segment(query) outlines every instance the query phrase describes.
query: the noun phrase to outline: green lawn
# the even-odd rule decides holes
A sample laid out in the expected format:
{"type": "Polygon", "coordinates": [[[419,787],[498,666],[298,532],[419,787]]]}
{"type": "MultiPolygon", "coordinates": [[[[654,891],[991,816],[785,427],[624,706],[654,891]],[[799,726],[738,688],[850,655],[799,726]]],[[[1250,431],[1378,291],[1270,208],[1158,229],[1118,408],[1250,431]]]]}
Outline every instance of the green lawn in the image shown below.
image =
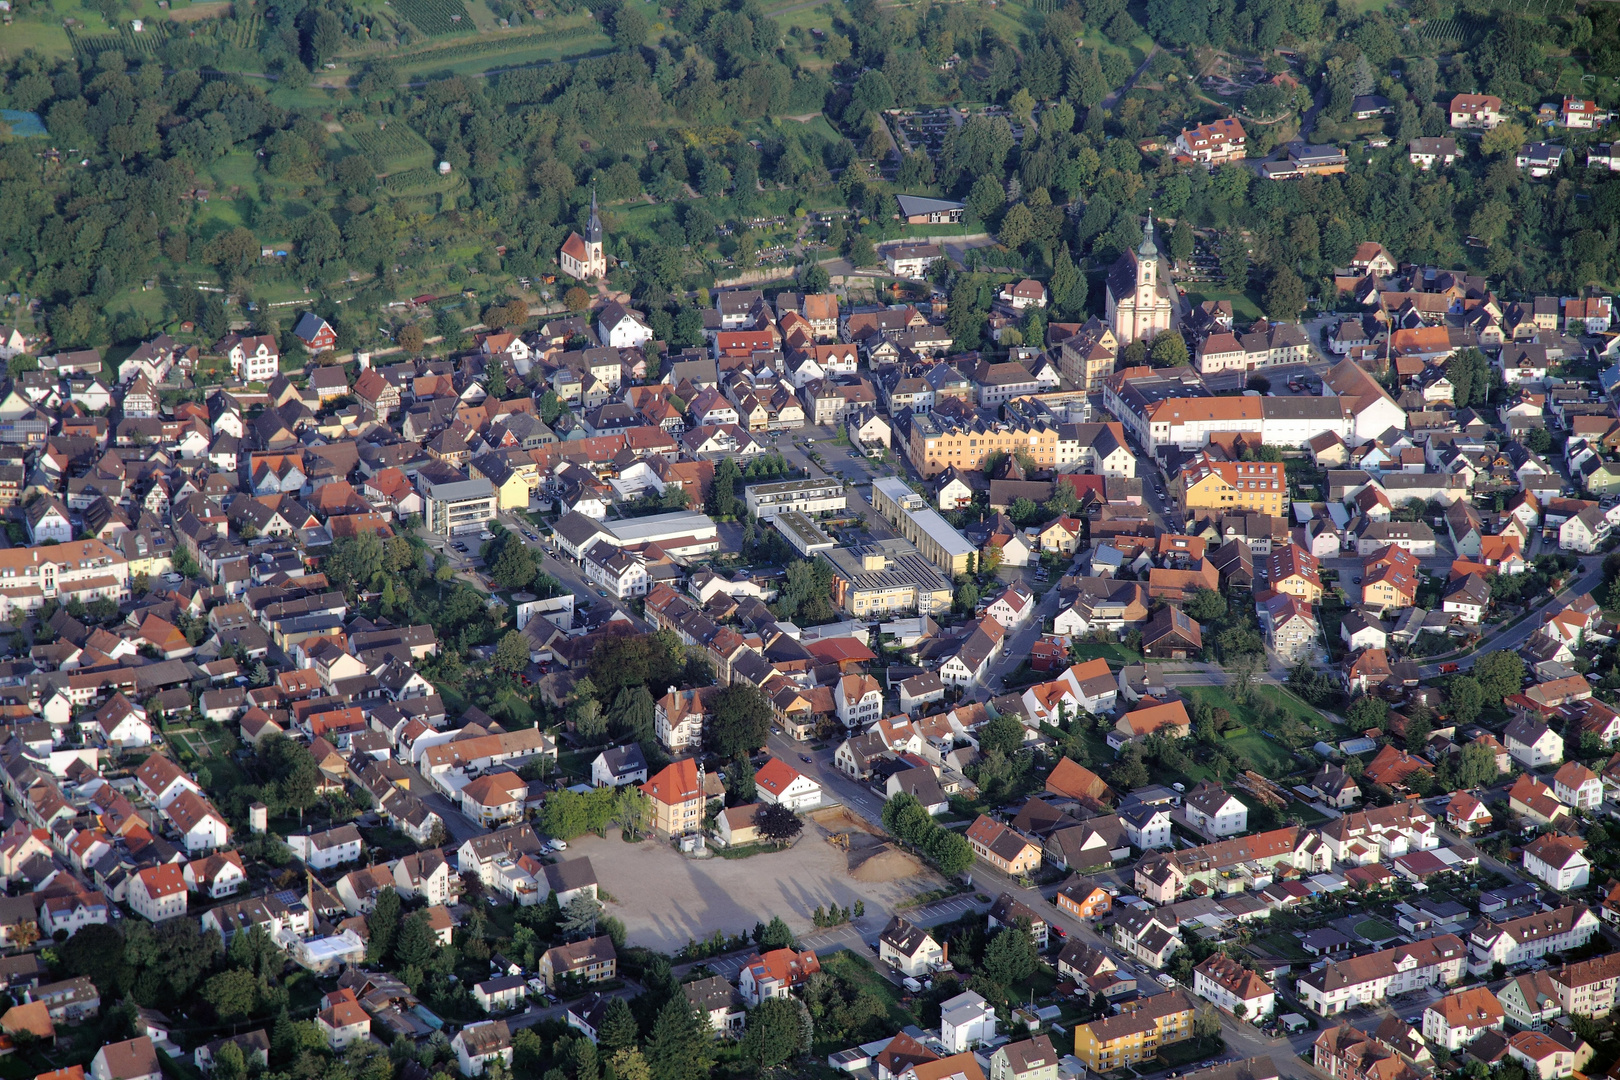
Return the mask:
{"type": "Polygon", "coordinates": [[[1178,1068],[1206,1058],[1220,1050],[1224,1045],[1223,1040],[1217,1037],[1213,1039],[1195,1039],[1171,1044],[1162,1048],[1157,1055],[1157,1061],[1163,1068],[1178,1068]]]}
{"type": "Polygon", "coordinates": [[[1195,306],[1206,301],[1231,301],[1233,308],[1234,318],[1246,321],[1252,321],[1261,317],[1262,311],[1259,290],[1249,289],[1241,293],[1232,291],[1214,288],[1210,283],[1199,283],[1198,291],[1188,291],[1187,296],[1187,304],[1195,306]]]}
{"type": "Polygon", "coordinates": [[[1140,653],[1134,652],[1120,644],[1112,642],[1087,642],[1075,643],[1071,649],[1071,655],[1077,662],[1098,658],[1106,659],[1113,665],[1121,666],[1141,663],[1143,659],[1140,653]]]}
{"type": "Polygon", "coordinates": [[[869,991],[886,1005],[890,1021],[896,1029],[916,1023],[916,1018],[901,1002],[897,988],[880,974],[865,957],[847,950],[837,950],[822,958],[821,965],[823,971],[833,975],[856,989],[869,991]]]}
{"type": "Polygon", "coordinates": [[[1356,933],[1371,942],[1376,943],[1400,936],[1397,928],[1380,918],[1373,917],[1359,921],[1354,928],[1356,933]]]}
{"type": "Polygon", "coordinates": [[[1263,949],[1268,955],[1291,961],[1303,961],[1311,959],[1310,954],[1305,951],[1297,938],[1287,932],[1278,932],[1256,939],[1253,944],[1257,947],[1263,949]]]}
{"type": "Polygon", "coordinates": [[[1258,733],[1251,730],[1225,740],[1229,745],[1244,752],[1255,764],[1263,775],[1274,778],[1285,775],[1294,770],[1296,764],[1292,755],[1282,746],[1258,733]]]}

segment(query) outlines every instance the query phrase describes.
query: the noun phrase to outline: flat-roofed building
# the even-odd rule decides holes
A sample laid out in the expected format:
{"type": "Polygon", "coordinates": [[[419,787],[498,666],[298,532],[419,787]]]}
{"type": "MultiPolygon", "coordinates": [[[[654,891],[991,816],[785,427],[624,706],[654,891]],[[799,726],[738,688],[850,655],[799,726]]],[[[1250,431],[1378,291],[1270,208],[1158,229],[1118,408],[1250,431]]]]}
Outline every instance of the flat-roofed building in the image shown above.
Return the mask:
{"type": "Polygon", "coordinates": [[[806,479],[748,485],[744,492],[749,513],[758,518],[768,518],[784,511],[792,510],[808,514],[842,511],[848,506],[842,479],[836,478],[806,479]]]}
{"type": "Polygon", "coordinates": [[[832,550],[836,545],[832,538],[812,519],[799,511],[790,510],[777,513],[768,519],[771,523],[803,557],[808,558],[818,553],[832,550]]]}
{"type": "Polygon", "coordinates": [[[444,482],[436,482],[424,479],[420,480],[425,525],[430,531],[447,536],[482,530],[495,517],[497,510],[496,492],[488,479],[481,478],[444,482]]]}
{"type": "Polygon", "coordinates": [[[949,610],[953,597],[953,583],[911,543],[902,539],[889,539],[823,552],[820,556],[829,562],[834,570],[833,591],[835,603],[846,612],[857,617],[879,616],[897,612],[911,612],[928,615],[949,610]]]}
{"type": "Polygon", "coordinates": [[[919,495],[898,477],[881,477],[872,481],[872,507],[898,528],[902,536],[916,546],[922,554],[951,577],[968,571],[969,562],[977,549],[952,526],[919,495]]]}

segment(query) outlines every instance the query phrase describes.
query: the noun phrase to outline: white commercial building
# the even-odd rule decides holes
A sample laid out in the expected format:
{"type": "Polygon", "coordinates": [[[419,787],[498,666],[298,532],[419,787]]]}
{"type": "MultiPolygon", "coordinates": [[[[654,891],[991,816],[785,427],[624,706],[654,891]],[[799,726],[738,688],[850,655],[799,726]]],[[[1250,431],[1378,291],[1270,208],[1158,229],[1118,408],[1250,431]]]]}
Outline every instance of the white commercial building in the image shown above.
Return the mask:
{"type": "Polygon", "coordinates": [[[745,495],[748,512],[757,518],[766,519],[779,513],[790,510],[808,514],[842,512],[847,506],[844,484],[841,478],[822,478],[755,484],[746,487],[745,495]]]}

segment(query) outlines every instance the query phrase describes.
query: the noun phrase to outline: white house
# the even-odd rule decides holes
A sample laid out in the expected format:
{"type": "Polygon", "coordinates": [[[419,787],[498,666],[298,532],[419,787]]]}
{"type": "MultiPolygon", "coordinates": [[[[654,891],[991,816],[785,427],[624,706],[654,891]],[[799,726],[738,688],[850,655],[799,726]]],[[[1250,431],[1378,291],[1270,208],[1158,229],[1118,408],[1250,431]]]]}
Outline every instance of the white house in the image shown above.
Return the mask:
{"type": "Polygon", "coordinates": [[[464,1077],[482,1076],[490,1062],[498,1060],[509,1068],[513,1055],[511,1035],[507,1023],[503,1020],[477,1022],[463,1027],[452,1040],[452,1047],[456,1052],[459,1070],[464,1077]]]}
{"type": "Polygon", "coordinates": [[[1553,775],[1553,790],[1558,800],[1569,806],[1585,810],[1596,810],[1604,799],[1603,784],[1598,775],[1577,762],[1566,762],[1553,775]]]}
{"type": "Polygon", "coordinates": [[[1172,819],[1168,807],[1163,805],[1141,803],[1119,809],[1118,815],[1130,843],[1140,851],[1173,846],[1172,819]]]}
{"type": "Polygon", "coordinates": [[[133,876],[128,885],[127,900],[133,911],[153,922],[184,915],[187,909],[188,890],[180,867],[171,863],[146,868],[133,876]]]}
{"type": "Polygon", "coordinates": [[[757,796],[761,803],[781,805],[796,812],[817,807],[822,803],[822,791],[820,785],[774,756],[756,773],[755,780],[757,796]]]}
{"type": "Polygon", "coordinates": [[[313,870],[323,870],[348,862],[357,862],[362,854],[363,840],[358,830],[353,824],[341,826],[315,834],[286,836],[286,841],[293,854],[313,870]]]}
{"type": "Polygon", "coordinates": [[[1534,960],[1549,953],[1566,951],[1584,946],[1599,929],[1599,919],[1588,907],[1577,904],[1500,923],[1485,918],[1471,931],[1469,945],[1471,970],[1485,972],[1496,962],[1509,967],[1534,960]]]}
{"type": "Polygon", "coordinates": [[[1499,999],[1485,987],[1479,986],[1449,994],[1430,1004],[1423,1014],[1422,1029],[1425,1038],[1454,1052],[1460,1049],[1488,1030],[1502,1031],[1505,1014],[1499,999]]]}
{"type": "Polygon", "coordinates": [[[1527,769],[1538,769],[1543,766],[1563,762],[1563,739],[1541,722],[1526,717],[1511,722],[1504,731],[1503,744],[1511,757],[1527,769]]]}
{"type": "Polygon", "coordinates": [[[191,792],[183,792],[167,806],[164,812],[182,836],[188,855],[193,857],[227,845],[230,837],[229,826],[222,814],[207,800],[191,792]]]}
{"type": "Polygon", "coordinates": [[[89,1074],[92,1080],[161,1080],[162,1074],[155,1045],[149,1036],[141,1035],[131,1039],[105,1045],[98,1050],[92,1060],[89,1074]]]}
{"type": "Polygon", "coordinates": [[[1205,781],[1188,794],[1185,801],[1184,812],[1187,818],[1196,828],[1217,839],[1241,834],[1247,831],[1248,807],[1230,794],[1220,785],[1211,781],[1205,781]]]}
{"type": "Polygon", "coordinates": [[[1224,954],[1216,952],[1194,969],[1194,992],[1219,1007],[1249,1021],[1269,1015],[1273,1010],[1275,1002],[1275,991],[1264,979],[1224,954]]]}
{"type": "Polygon", "coordinates": [[[983,997],[972,991],[967,991],[941,1003],[941,1041],[951,1054],[962,1053],[979,1044],[994,1038],[996,1026],[995,1010],[983,997]]]}
{"type": "Polygon", "coordinates": [[[1527,872],[1558,891],[1568,891],[1585,887],[1590,879],[1590,864],[1582,852],[1586,842],[1578,837],[1550,833],[1539,837],[1523,849],[1522,863],[1527,872]]]}
{"type": "Polygon", "coordinates": [[[653,339],[653,332],[638,313],[617,303],[610,303],[601,310],[598,321],[598,335],[601,345],[612,348],[636,348],[653,339]]]}

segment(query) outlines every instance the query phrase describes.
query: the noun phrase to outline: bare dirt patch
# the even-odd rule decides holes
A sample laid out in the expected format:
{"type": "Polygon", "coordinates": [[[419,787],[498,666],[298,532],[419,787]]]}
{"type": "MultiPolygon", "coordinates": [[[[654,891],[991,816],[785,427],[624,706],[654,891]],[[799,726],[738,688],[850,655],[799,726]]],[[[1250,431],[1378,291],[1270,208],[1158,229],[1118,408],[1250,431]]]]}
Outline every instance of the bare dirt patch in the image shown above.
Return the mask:
{"type": "Polygon", "coordinates": [[[692,939],[704,939],[717,930],[728,934],[750,931],[756,924],[780,915],[797,933],[813,932],[812,912],[818,907],[850,907],[863,900],[870,916],[888,912],[916,894],[944,886],[941,877],[851,819],[847,830],[830,831],[818,821],[807,822],[803,836],[789,848],[738,859],[686,857],[667,844],[653,841],[627,845],[616,832],[603,840],[590,834],[570,842],[569,857],[589,856],[603,890],[613,897],[607,911],[625,923],[629,941],[664,950],[677,950],[692,939]],[[828,835],[843,835],[844,842],[828,842],[828,835]]]}
{"type": "Polygon", "coordinates": [[[836,834],[841,833],[860,832],[870,836],[879,837],[883,835],[879,830],[863,819],[851,813],[846,807],[838,806],[813,812],[809,815],[812,821],[828,833],[836,834]]]}
{"type": "Polygon", "coordinates": [[[849,857],[850,864],[849,873],[852,878],[863,883],[878,883],[915,878],[928,872],[922,863],[914,857],[884,842],[865,850],[852,850],[849,857]]]}
{"type": "Polygon", "coordinates": [[[230,3],[200,3],[178,8],[171,7],[167,14],[168,19],[178,22],[185,22],[224,17],[230,10],[230,3]]]}

